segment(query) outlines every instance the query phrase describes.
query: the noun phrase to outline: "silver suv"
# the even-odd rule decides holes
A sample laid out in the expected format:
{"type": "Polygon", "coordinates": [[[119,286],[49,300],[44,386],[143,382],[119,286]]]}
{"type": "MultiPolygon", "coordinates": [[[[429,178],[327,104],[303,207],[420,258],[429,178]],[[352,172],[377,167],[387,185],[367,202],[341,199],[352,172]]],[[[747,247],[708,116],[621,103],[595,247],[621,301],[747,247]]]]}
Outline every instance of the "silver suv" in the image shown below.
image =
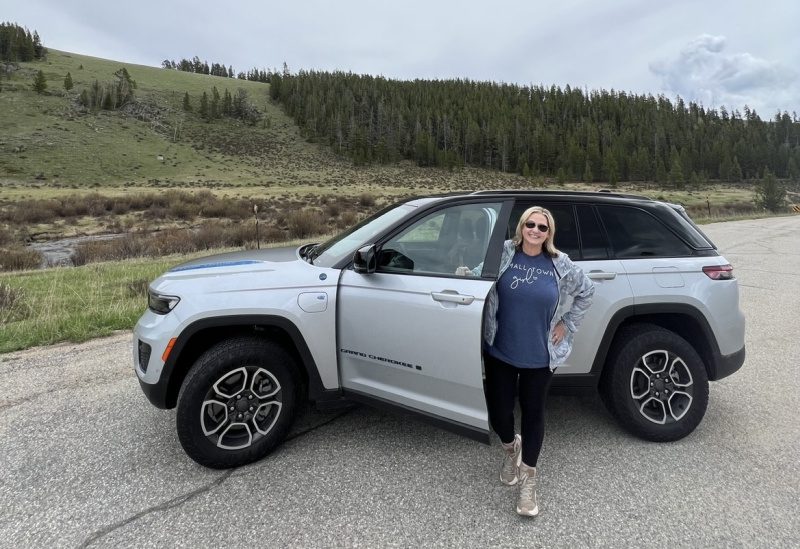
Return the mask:
{"type": "Polygon", "coordinates": [[[688,435],[702,420],[708,401],[708,382],[734,373],[744,362],[744,322],[732,268],[680,207],[636,196],[606,193],[505,191],[426,197],[395,204],[327,242],[290,248],[237,252],[191,261],[171,270],[150,284],[148,309],[135,327],[133,358],[142,389],[157,408],[177,408],[177,434],[189,457],[214,469],[237,466],[263,457],[282,442],[304,398],[322,408],[355,401],[401,410],[486,443],[490,439],[481,358],[482,312],[486,296],[496,280],[503,241],[509,237],[521,212],[533,204],[547,207],[556,218],[556,246],[570,255],[596,283],[595,301],[584,320],[568,363],[557,370],[553,385],[556,390],[599,390],[609,410],[627,431],[651,441],[672,441],[688,435]],[[454,275],[459,267],[484,263],[479,277],[454,275]]]}

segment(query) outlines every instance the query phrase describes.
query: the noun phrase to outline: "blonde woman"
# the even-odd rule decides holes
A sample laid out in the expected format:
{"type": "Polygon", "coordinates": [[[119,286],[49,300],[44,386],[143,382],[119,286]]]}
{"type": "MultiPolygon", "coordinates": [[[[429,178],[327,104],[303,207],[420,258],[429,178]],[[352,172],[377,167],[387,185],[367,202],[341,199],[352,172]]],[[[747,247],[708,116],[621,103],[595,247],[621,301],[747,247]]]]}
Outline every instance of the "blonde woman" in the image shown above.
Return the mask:
{"type": "Polygon", "coordinates": [[[502,442],[504,454],[499,480],[507,485],[520,485],[516,510],[521,516],[536,516],[539,511],[536,492],[536,467],[544,435],[544,417],[545,399],[556,367],[564,362],[571,351],[573,337],[592,302],[595,287],[580,268],[554,246],[555,225],[552,213],[541,207],[531,207],[524,212],[518,222],[514,238],[505,242],[498,280],[488,296],[485,312],[483,341],[487,404],[491,426],[502,442]],[[516,434],[514,413],[517,390],[521,409],[521,434],[516,434]]]}

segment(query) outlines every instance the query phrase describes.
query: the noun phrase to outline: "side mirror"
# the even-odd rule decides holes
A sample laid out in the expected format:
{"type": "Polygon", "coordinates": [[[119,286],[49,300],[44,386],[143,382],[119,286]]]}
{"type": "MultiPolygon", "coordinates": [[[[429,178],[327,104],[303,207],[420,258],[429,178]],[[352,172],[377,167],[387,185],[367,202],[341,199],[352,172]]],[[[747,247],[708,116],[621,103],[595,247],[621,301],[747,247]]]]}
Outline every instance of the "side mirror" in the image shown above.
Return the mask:
{"type": "Polygon", "coordinates": [[[353,262],[353,268],[356,273],[367,274],[375,272],[377,267],[377,257],[376,250],[374,245],[368,245],[359,249],[354,253],[353,262]]]}

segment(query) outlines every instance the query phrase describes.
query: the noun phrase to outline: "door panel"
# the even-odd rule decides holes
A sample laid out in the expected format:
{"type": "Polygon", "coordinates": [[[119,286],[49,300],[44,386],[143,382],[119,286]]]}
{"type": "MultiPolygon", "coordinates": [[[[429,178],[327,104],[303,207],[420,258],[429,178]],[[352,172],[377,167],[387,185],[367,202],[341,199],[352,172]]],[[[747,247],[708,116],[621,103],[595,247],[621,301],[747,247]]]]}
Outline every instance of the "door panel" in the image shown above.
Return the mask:
{"type": "Polygon", "coordinates": [[[458,267],[473,269],[484,261],[493,231],[506,229],[496,224],[503,204],[482,202],[450,206],[422,216],[385,242],[377,243],[378,272],[362,274],[346,269],[341,276],[338,303],[338,348],[341,385],[346,389],[441,419],[455,427],[462,426],[487,434],[489,428],[483,386],[481,348],[483,307],[494,280],[471,275],[455,276],[458,267]]]}
{"type": "Polygon", "coordinates": [[[453,421],[488,430],[481,366],[481,320],[486,296],[493,282],[479,279],[446,279],[423,276],[376,273],[364,275],[347,270],[342,277],[339,293],[339,352],[342,386],[453,421]]]}
{"type": "Polygon", "coordinates": [[[556,370],[556,376],[568,374],[589,374],[607,325],[615,313],[622,308],[633,304],[633,294],[626,272],[621,261],[615,260],[589,260],[576,262],[593,282],[595,289],[592,306],[588,310],[574,339],[573,350],[566,363],[556,370]]]}

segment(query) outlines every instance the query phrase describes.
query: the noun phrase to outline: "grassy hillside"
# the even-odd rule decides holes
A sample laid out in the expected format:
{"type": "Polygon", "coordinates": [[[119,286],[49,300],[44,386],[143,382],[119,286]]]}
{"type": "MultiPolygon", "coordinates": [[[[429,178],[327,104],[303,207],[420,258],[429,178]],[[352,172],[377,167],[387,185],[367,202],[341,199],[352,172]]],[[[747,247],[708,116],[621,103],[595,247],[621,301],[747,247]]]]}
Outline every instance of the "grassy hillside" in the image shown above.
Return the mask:
{"type": "Polygon", "coordinates": [[[278,183],[276,176],[260,172],[266,154],[270,164],[282,165],[288,156],[304,158],[309,163],[321,154],[297,139],[292,123],[267,101],[267,84],[127,64],[52,50],[45,62],[23,64],[4,85],[0,98],[3,136],[0,169],[4,190],[12,184],[27,185],[41,181],[51,188],[75,188],[127,186],[175,185],[278,183]],[[222,94],[226,87],[233,93],[239,88],[246,89],[250,100],[266,115],[259,127],[247,127],[229,120],[206,123],[182,109],[183,94],[188,92],[196,109],[203,91],[209,94],[215,85],[222,94]],[[121,112],[84,113],[75,104],[78,95],[96,80],[102,83],[114,80],[113,73],[124,66],[137,83],[136,102],[144,106],[144,116],[137,117],[121,112]],[[29,88],[36,70],[42,69],[48,82],[47,94],[37,95],[29,88]],[[75,85],[69,93],[63,89],[63,80],[68,71],[75,85]]]}
{"type": "Polygon", "coordinates": [[[58,195],[66,189],[103,189],[113,193],[144,188],[163,187],[232,189],[259,187],[268,194],[316,192],[320,186],[331,188],[349,187],[358,192],[371,188],[391,194],[388,188],[411,189],[471,188],[501,181],[523,183],[517,177],[471,169],[457,173],[424,169],[408,164],[384,168],[354,168],[349,161],[335,157],[328,148],[305,142],[294,123],[268,97],[269,84],[147,67],[51,50],[44,62],[23,63],[4,84],[0,97],[0,198],[40,197],[58,195]],[[182,99],[188,91],[196,112],[202,92],[210,94],[215,85],[221,94],[227,88],[232,94],[241,87],[264,116],[254,127],[229,119],[205,123],[196,114],[183,112],[182,99]],[[113,73],[124,66],[137,83],[136,100],[144,114],[138,117],[126,112],[101,111],[89,114],[76,106],[77,97],[96,80],[102,83],[114,81],[113,73]],[[49,85],[45,94],[38,95],[30,88],[35,72],[42,69],[49,85]],[[62,86],[66,73],[70,72],[75,86],[69,93],[62,86]]]}

